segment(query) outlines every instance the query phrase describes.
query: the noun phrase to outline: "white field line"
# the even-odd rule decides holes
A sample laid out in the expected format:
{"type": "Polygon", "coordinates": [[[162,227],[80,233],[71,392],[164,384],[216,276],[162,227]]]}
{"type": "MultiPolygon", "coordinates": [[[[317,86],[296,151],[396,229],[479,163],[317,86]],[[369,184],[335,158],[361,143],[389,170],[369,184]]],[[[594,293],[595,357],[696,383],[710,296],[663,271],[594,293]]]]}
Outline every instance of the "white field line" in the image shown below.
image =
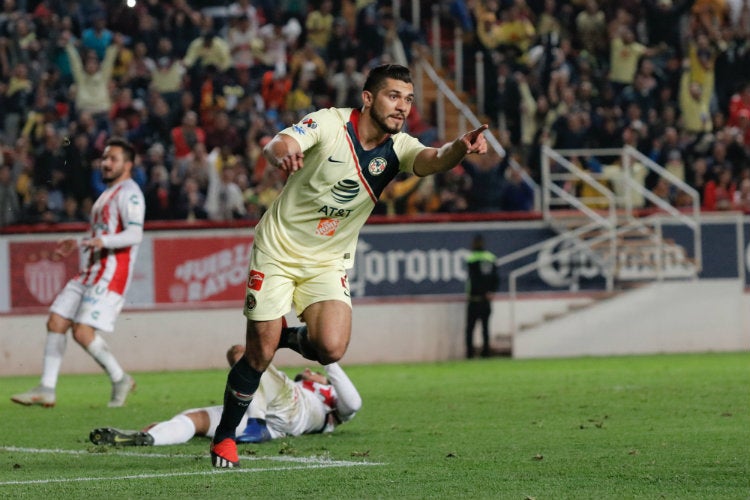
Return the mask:
{"type": "MultiPolygon", "coordinates": [[[[24,485],[97,481],[104,479],[111,480],[146,479],[173,477],[200,476],[227,473],[253,473],[286,470],[317,469],[340,467],[368,466],[383,465],[382,463],[372,462],[338,461],[322,457],[302,457],[276,456],[266,457],[240,456],[242,461],[269,461],[293,463],[300,464],[277,467],[217,469],[212,469],[204,471],[163,473],[155,474],[143,474],[109,477],[85,477],[16,481],[0,481],[0,486],[15,485],[24,485]]],[[[43,449],[15,447],[0,447],[0,451],[27,453],[63,454],[85,456],[125,456],[163,458],[186,458],[195,459],[197,455],[144,453],[113,452],[99,453],[81,450],[43,449]]]]}

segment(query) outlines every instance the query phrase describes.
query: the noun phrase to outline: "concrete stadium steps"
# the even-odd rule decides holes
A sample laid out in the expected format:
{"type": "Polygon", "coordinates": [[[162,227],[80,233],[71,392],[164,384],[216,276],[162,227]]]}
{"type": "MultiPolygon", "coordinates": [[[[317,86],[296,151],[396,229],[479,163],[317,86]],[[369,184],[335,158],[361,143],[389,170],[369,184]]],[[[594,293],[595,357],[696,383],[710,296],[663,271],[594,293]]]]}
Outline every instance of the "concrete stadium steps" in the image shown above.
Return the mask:
{"type": "Polygon", "coordinates": [[[742,304],[743,288],[740,279],[716,280],[655,282],[621,292],[582,309],[523,329],[512,339],[512,356],[516,358],[570,357],[577,356],[648,354],[663,352],[698,352],[736,350],[738,345],[750,346],[750,332],[743,332],[742,304]],[[714,325],[724,325],[720,329],[714,325]]]}

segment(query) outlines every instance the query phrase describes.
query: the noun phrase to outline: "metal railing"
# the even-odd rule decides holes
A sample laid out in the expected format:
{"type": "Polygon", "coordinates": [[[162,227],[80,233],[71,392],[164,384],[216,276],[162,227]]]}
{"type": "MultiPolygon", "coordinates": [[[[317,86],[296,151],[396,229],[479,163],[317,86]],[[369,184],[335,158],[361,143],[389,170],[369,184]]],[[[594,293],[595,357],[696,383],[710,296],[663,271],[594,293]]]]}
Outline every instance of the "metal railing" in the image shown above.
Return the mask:
{"type": "Polygon", "coordinates": [[[518,267],[509,273],[509,316],[511,335],[519,332],[516,309],[519,278],[539,269],[543,265],[570,258],[572,252],[584,252],[602,271],[608,293],[614,289],[614,280],[619,249],[618,238],[623,235],[636,232],[646,236],[656,247],[655,253],[656,279],[660,281],[664,278],[662,271],[665,243],[661,227],[665,219],[684,225],[693,232],[694,258],[694,271],[691,276],[695,278],[702,267],[701,235],[699,222],[700,210],[698,193],[683,181],[633,148],[610,149],[555,150],[544,146],[542,154],[542,195],[544,220],[560,233],[549,239],[499,258],[496,264],[503,266],[537,253],[545,247],[551,247],[567,240],[570,245],[552,254],[543,263],[538,259],[518,267]],[[633,166],[636,161],[691,197],[691,211],[685,214],[647,189],[633,178],[633,166]],[[587,172],[570,161],[568,157],[593,157],[598,156],[619,156],[625,183],[623,196],[618,196],[600,181],[608,179],[606,175],[587,172]],[[593,201],[606,203],[606,209],[596,210],[586,205],[585,200],[557,184],[561,182],[566,183],[571,181],[588,185],[599,194],[593,201]],[[631,195],[633,191],[653,204],[661,212],[641,218],[635,214],[631,195]],[[577,214],[577,227],[567,227],[559,222],[558,214],[577,214]],[[593,248],[604,242],[609,247],[608,256],[603,256],[593,248]],[[563,211],[553,210],[553,206],[566,205],[573,210],[563,211]],[[553,162],[558,171],[553,172],[552,167],[553,162]],[[592,234],[596,236],[583,238],[592,234]]]}
{"type": "MultiPolygon", "coordinates": [[[[424,108],[424,77],[429,78],[437,88],[436,107],[436,114],[435,118],[439,140],[447,140],[445,131],[446,115],[446,103],[450,104],[459,114],[459,135],[468,132],[467,122],[472,128],[477,128],[483,124],[469,106],[465,104],[439,75],[426,57],[420,56],[415,62],[415,71],[414,80],[419,108],[424,108]]],[[[509,166],[519,173],[524,183],[531,188],[534,194],[534,210],[540,210],[542,197],[540,187],[514,158],[509,158],[509,166]]],[[[492,133],[485,132],[485,137],[489,146],[501,157],[506,156],[506,151],[497,139],[492,133]]]]}

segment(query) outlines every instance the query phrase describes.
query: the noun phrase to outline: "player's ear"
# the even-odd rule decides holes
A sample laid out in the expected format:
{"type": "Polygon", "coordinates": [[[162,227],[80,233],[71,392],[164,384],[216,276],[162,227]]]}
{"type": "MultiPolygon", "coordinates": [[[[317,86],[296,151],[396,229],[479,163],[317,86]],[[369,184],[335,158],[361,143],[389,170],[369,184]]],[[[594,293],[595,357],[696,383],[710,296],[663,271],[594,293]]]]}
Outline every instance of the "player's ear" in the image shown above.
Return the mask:
{"type": "Polygon", "coordinates": [[[362,93],[362,101],[365,106],[366,107],[371,106],[373,101],[373,95],[370,91],[364,90],[362,93]]]}

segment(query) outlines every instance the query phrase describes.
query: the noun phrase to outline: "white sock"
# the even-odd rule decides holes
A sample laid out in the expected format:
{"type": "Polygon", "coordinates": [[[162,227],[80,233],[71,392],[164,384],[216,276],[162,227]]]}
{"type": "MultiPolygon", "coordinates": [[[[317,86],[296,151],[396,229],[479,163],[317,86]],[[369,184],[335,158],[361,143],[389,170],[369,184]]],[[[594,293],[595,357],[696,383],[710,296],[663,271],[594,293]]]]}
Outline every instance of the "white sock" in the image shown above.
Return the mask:
{"type": "Polygon", "coordinates": [[[184,414],[180,414],[167,421],[158,424],[147,431],[154,439],[154,445],[169,445],[185,443],[191,439],[195,434],[195,426],[191,419],[184,414]]]}
{"type": "Polygon", "coordinates": [[[88,352],[96,361],[108,374],[112,382],[119,382],[123,377],[125,373],[110,350],[105,340],[97,333],[93,341],[86,348],[88,352]]]}
{"type": "Polygon", "coordinates": [[[41,385],[50,388],[54,389],[57,383],[63,357],[66,349],[67,339],[67,335],[53,332],[47,332],[44,351],[43,362],[43,366],[41,380],[41,385]]]}

